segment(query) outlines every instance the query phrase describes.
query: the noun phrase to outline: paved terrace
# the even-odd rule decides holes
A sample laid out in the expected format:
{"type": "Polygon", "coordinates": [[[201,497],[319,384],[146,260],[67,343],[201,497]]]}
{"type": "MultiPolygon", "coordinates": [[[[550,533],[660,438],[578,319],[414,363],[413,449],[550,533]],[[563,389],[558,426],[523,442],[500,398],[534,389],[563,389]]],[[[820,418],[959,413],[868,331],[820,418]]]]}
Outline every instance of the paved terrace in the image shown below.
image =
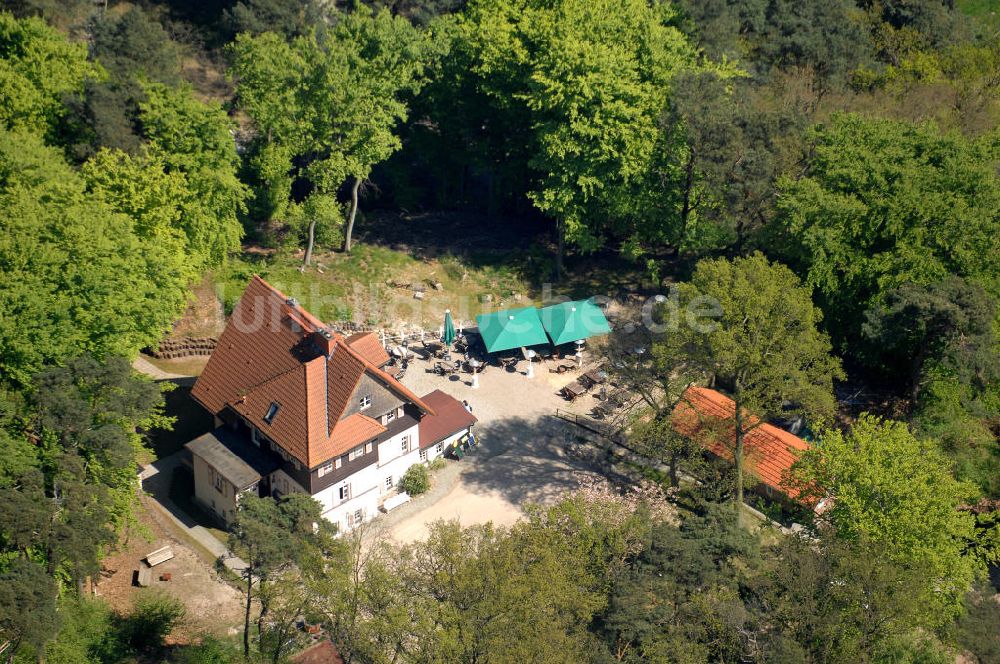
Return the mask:
{"type": "Polygon", "coordinates": [[[581,372],[577,370],[561,374],[548,372],[557,362],[535,362],[534,378],[526,378],[527,363],[522,359],[514,372],[490,365],[480,376],[478,389],[471,388],[471,375],[466,373],[443,377],[429,371],[435,360],[416,359],[411,361],[403,383],[420,395],[439,388],[460,400],[468,400],[479,422],[476,429],[481,448],[460,461],[448,460],[448,466],[434,473],[432,490],[377,520],[371,529],[374,534],[386,535],[399,542],[408,542],[426,537],[428,524],[441,519],[457,519],[464,526],[491,521],[498,525],[510,525],[522,517],[524,503],[551,503],[566,491],[576,489],[585,476],[597,473],[585,460],[566,454],[567,445],[575,443],[580,431],[576,427],[554,417],[557,408],[585,414],[598,402],[588,393],[570,404],[557,393],[563,386],[576,380],[581,372]]]}

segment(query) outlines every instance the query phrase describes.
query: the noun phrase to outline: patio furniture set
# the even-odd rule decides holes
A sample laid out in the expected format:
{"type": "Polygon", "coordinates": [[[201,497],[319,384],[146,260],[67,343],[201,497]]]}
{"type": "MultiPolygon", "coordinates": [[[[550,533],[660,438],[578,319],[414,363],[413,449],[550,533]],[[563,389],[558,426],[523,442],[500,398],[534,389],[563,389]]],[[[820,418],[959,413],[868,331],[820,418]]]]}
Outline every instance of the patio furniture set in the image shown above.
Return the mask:
{"type": "Polygon", "coordinates": [[[582,374],[574,381],[564,386],[559,392],[569,401],[574,401],[588,392],[593,388],[600,385],[604,385],[608,380],[608,376],[606,372],[598,368],[586,372],[582,374]]]}

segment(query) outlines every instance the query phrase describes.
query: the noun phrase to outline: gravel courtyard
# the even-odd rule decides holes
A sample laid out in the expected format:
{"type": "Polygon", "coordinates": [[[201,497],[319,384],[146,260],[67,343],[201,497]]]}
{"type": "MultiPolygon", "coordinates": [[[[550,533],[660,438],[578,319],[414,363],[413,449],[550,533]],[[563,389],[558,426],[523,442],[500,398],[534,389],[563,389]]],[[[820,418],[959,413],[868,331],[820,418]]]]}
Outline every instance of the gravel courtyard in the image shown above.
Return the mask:
{"type": "Polygon", "coordinates": [[[520,361],[515,372],[491,365],[480,377],[478,390],[472,388],[470,374],[445,377],[429,372],[434,362],[417,359],[411,362],[403,383],[420,395],[439,388],[460,400],[468,400],[479,422],[475,430],[482,446],[459,462],[448,460],[448,466],[433,475],[434,484],[430,492],[376,520],[373,531],[403,543],[424,538],[428,524],[441,519],[457,519],[465,526],[491,521],[498,525],[510,525],[522,517],[524,503],[549,503],[564,492],[577,488],[584,477],[595,473],[586,463],[566,454],[565,447],[576,440],[580,430],[555,416],[556,408],[585,414],[596,401],[589,393],[570,405],[557,392],[580,375],[579,370],[556,375],[547,369],[556,363],[536,363],[533,379],[526,378],[526,362],[520,361]]]}

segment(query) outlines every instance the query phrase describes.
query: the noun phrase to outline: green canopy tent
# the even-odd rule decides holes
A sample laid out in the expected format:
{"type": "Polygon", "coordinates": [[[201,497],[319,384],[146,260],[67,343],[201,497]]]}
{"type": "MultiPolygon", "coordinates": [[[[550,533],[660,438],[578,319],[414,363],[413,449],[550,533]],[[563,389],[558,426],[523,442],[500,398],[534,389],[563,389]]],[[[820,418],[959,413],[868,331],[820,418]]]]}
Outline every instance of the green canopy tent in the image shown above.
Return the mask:
{"type": "Polygon", "coordinates": [[[607,334],[612,330],[601,309],[592,300],[584,300],[562,303],[546,307],[540,310],[540,319],[553,344],[559,345],[585,339],[596,335],[607,334]]]}
{"type": "Polygon", "coordinates": [[[536,309],[532,307],[504,310],[476,316],[478,329],[488,352],[495,352],[515,348],[549,343],[543,328],[536,309]]]}

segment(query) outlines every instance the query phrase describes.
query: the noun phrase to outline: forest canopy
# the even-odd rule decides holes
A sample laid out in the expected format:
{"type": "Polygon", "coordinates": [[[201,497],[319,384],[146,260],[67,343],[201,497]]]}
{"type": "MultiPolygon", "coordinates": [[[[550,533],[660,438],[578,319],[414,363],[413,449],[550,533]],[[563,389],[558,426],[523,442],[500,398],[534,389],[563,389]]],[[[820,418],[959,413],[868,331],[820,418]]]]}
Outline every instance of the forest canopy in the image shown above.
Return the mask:
{"type": "Polygon", "coordinates": [[[348,661],[893,662],[997,661],[1000,611],[985,573],[1000,562],[1000,24],[995,3],[970,0],[112,0],[8,0],[0,10],[0,652],[14,662],[282,662],[304,616],[323,624],[348,661]],[[525,277],[523,290],[505,289],[504,298],[605,288],[622,304],[647,297],[649,320],[661,325],[674,308],[711,300],[722,312],[707,331],[617,323],[605,349],[610,373],[637,398],[617,440],[653,460],[638,488],[588,487],[547,505],[526,507],[526,518],[508,528],[437,523],[424,543],[373,545],[333,533],[307,496],[246,500],[227,542],[252,564],[239,585],[247,604],[242,644],[223,639],[167,646],[183,610],[166,598],[144,597],[127,613],[81,594],[141,510],[135,467],[149,460],[148,431],[170,427],[161,387],[131,368],[136,355],[171,334],[199,284],[233,270],[245,282],[251,252],[259,269],[280,263],[305,289],[336,255],[349,269],[342,292],[377,273],[369,262],[438,259],[460,281],[488,262],[491,287],[513,271],[525,277]],[[794,422],[814,445],[793,467],[792,479],[828,511],[756,502],[768,518],[802,527],[750,529],[742,509],[757,481],[744,457],[744,440],[765,422],[794,422]],[[711,386],[734,399],[732,468],[723,468],[675,430],[670,417],[691,385],[711,386]],[[436,214],[456,241],[435,257],[413,222],[436,214]],[[513,249],[458,250],[466,233],[504,239],[513,249]]]}

